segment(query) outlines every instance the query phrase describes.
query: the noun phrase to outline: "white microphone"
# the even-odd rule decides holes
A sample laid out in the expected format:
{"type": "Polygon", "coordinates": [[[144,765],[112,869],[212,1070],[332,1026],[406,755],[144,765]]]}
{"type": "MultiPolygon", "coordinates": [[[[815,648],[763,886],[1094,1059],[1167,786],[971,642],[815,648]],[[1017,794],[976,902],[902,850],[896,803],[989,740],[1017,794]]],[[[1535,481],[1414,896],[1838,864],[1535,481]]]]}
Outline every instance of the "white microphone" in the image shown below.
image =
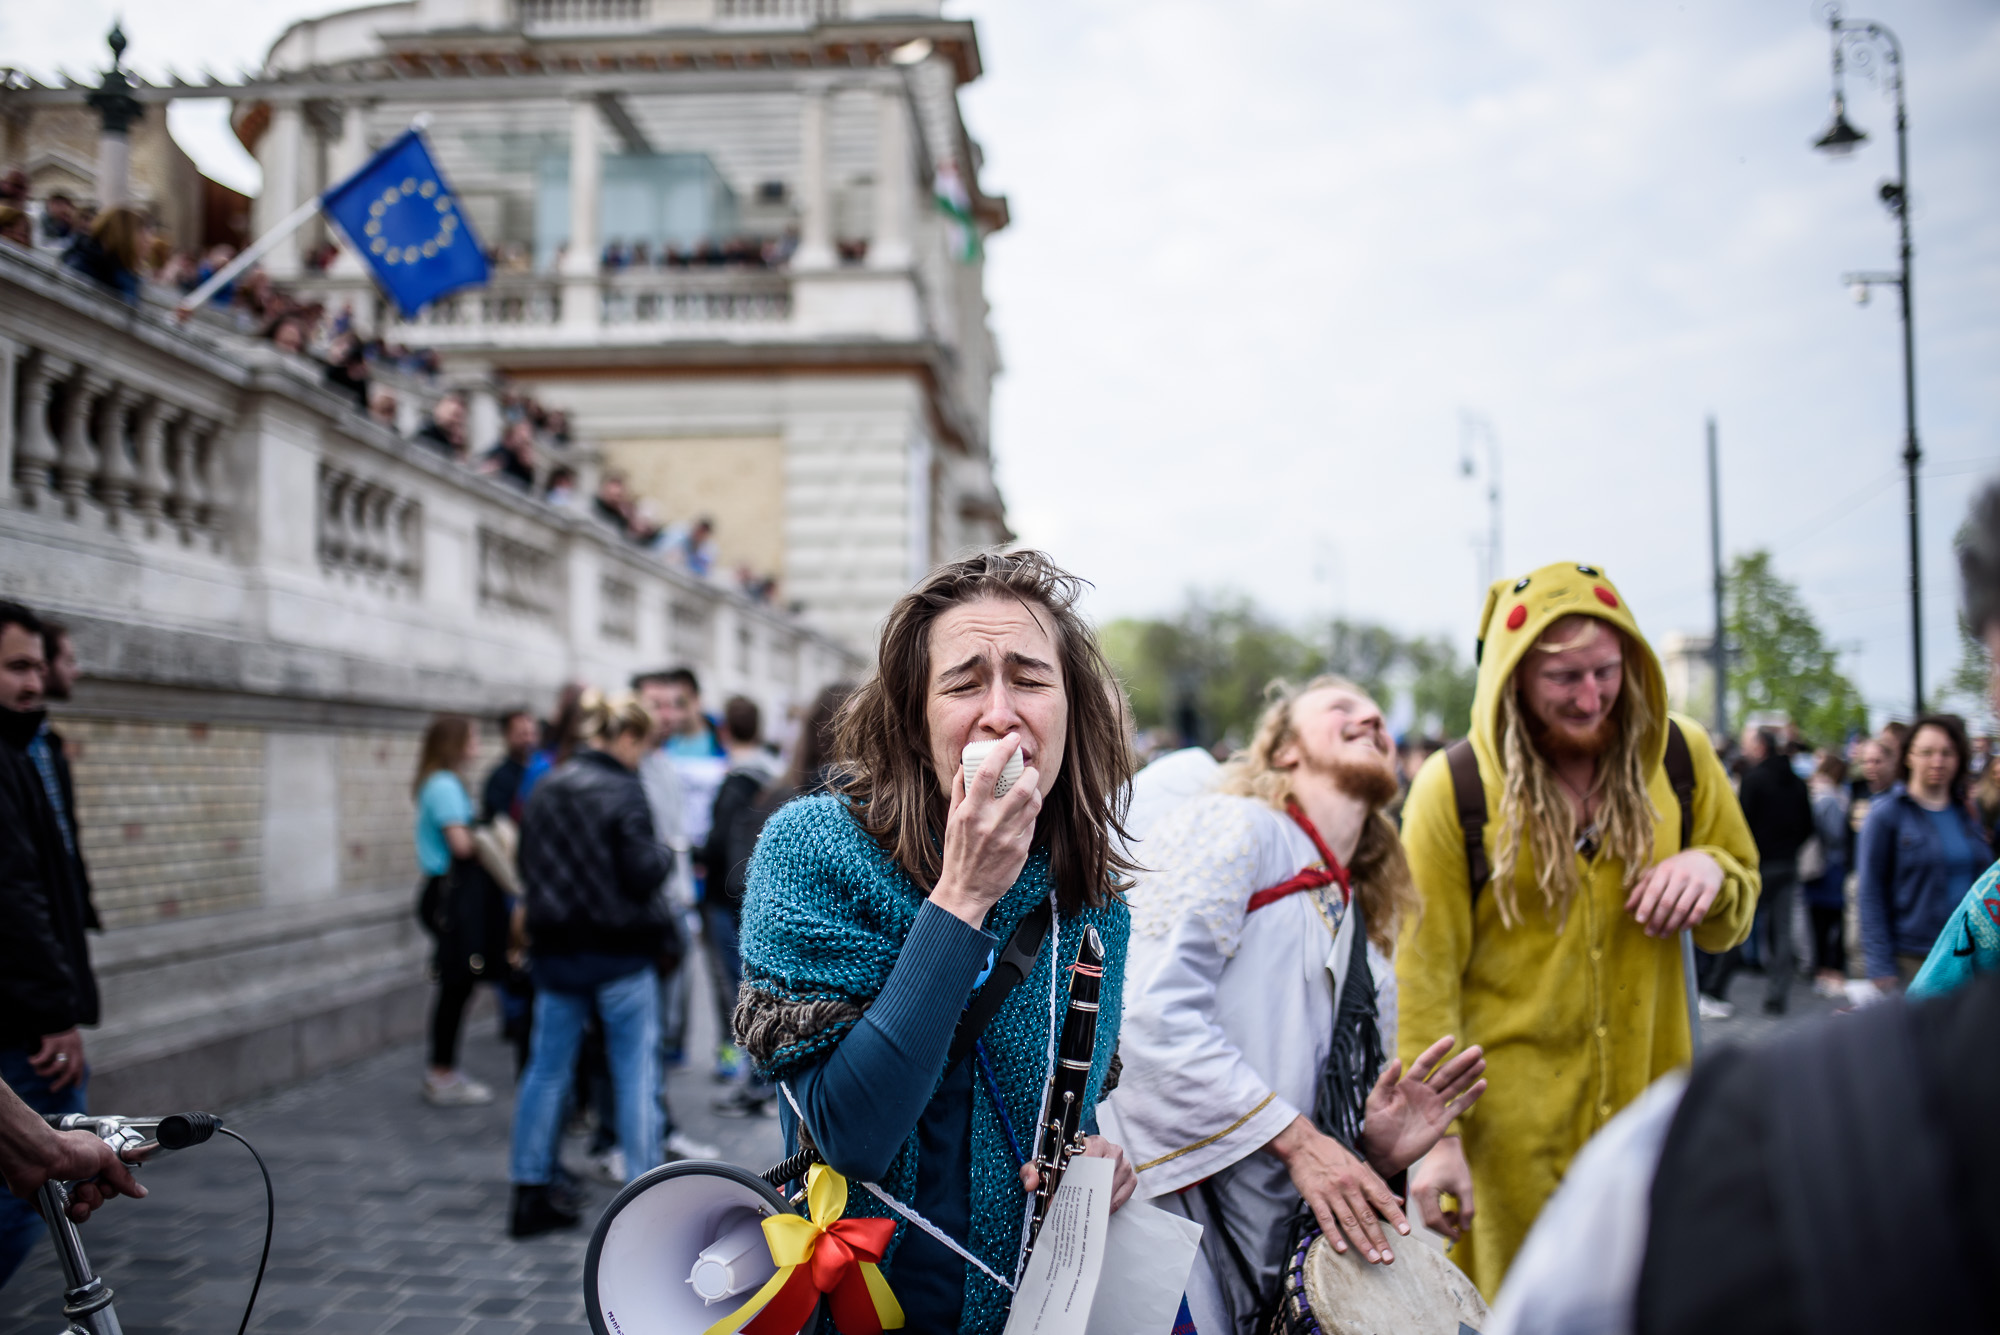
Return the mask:
{"type": "MultiPolygon", "coordinates": [[[[968,743],[962,751],[962,767],[968,793],[970,792],[979,770],[989,755],[1004,739],[968,743]]],[[[1020,777],[1024,767],[1019,747],[1007,759],[992,795],[997,798],[1005,795],[1020,777]]]]}
{"type": "Polygon", "coordinates": [[[750,1210],[743,1219],[697,1255],[687,1281],[706,1306],[733,1297],[765,1282],[775,1271],[762,1225],[762,1216],[750,1210]]]}

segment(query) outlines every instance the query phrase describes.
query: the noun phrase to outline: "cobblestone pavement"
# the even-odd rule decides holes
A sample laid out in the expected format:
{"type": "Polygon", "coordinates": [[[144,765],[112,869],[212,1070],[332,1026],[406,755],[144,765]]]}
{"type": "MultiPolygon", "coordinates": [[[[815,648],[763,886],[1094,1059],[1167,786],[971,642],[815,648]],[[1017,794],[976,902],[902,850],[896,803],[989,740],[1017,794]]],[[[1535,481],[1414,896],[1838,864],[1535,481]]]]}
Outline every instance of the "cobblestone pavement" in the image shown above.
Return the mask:
{"type": "MultiPolygon", "coordinates": [[[[584,1331],[581,1272],[591,1222],[616,1189],[590,1182],[585,1226],[519,1243],[505,1236],[512,1065],[489,1012],[468,1022],[463,1064],[500,1095],[486,1108],[434,1109],[419,1100],[422,1048],[406,1045],[226,1113],[227,1124],[250,1139],[269,1165],[277,1192],[277,1224],[271,1259],[251,1330],[340,1335],[568,1335],[584,1331]]],[[[115,1202],[82,1230],[92,1261],[116,1293],[126,1335],[225,1335],[236,1330],[255,1270],[266,1215],[261,1177],[243,1147],[221,1138],[145,1168],[148,1200],[115,1202]]],[[[697,977],[688,1067],[669,1075],[669,1101],[683,1132],[722,1148],[724,1157],[761,1171],[783,1157],[775,1119],[723,1119],[710,1112],[713,1009],[697,977]]],[[[0,1333],[60,1331],[60,1271],[46,1246],[0,1292],[0,1333]]],[[[584,1145],[572,1140],[565,1157],[574,1171],[585,1168],[584,1145]]],[[[156,1113],[170,1109],[103,1110],[156,1113]]]]}

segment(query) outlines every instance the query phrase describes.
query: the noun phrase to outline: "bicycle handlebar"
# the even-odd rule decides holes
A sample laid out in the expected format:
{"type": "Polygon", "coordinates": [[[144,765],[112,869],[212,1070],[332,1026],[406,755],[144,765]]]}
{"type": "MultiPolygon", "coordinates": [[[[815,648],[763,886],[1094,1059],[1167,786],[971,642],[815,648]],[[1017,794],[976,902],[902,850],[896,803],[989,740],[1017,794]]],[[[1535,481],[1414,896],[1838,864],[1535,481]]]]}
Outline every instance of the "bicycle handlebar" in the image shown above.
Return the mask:
{"type": "Polygon", "coordinates": [[[96,1116],[84,1114],[46,1115],[45,1120],[55,1129],[69,1131],[88,1131],[110,1144],[121,1160],[134,1165],[146,1162],[166,1152],[188,1148],[208,1141],[223,1125],[223,1118],[204,1112],[187,1112],[155,1117],[96,1116]]]}

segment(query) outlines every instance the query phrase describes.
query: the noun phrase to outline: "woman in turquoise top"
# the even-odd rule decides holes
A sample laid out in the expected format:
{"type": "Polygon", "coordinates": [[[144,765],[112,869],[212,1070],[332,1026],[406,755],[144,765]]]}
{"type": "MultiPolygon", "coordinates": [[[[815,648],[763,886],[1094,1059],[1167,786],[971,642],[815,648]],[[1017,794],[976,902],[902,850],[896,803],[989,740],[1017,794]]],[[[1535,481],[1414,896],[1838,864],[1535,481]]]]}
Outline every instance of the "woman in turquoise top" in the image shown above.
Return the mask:
{"type": "MultiPolygon", "coordinates": [[[[742,941],[744,983],[734,1023],[740,1041],[785,1091],[780,1117],[791,1149],[809,1137],[831,1167],[858,1183],[873,1181],[952,1241],[900,1222],[882,1268],[912,1331],[999,1335],[1023,1238],[1027,1159],[1050,1070],[1052,1000],[1087,926],[1098,930],[1105,953],[1094,1057],[1083,1094],[1086,1132],[1108,1078],[1119,1029],[1129,916],[1118,890],[1132,864],[1123,852],[1128,756],[1111,677],[1090,629],[1074,609],[1082,584],[1036,552],[1011,552],[942,565],[895,605],[882,632],[876,675],[843,708],[836,730],[837,792],[793,801],[769,820],[748,866],[742,941]],[[966,1002],[1017,925],[1046,906],[1052,919],[1031,964],[983,1029],[976,1050],[953,1059],[952,1041],[966,1002]],[[962,771],[963,747],[978,740],[999,743],[970,779],[962,771]],[[1004,793],[997,782],[1011,757],[1023,767],[1004,793]]],[[[1134,1175],[1117,1145],[1090,1135],[1088,1153],[1113,1160],[1113,1210],[1133,1191],[1134,1175]]],[[[888,1207],[857,1189],[848,1194],[848,1215],[883,1215],[888,1207]]]]}
{"type": "Polygon", "coordinates": [[[446,915],[451,900],[453,861],[473,859],[474,806],[460,773],[471,766],[478,754],[478,732],[469,718],[443,714],[432,721],[423,738],[414,788],[416,853],[423,879],[419,900],[419,919],[437,942],[432,971],[437,983],[430,1028],[430,1064],[422,1086],[425,1100],[437,1106],[462,1106],[489,1103],[494,1096],[489,1088],[457,1071],[456,1057],[460,1024],[476,979],[468,964],[447,944],[446,915]]]}

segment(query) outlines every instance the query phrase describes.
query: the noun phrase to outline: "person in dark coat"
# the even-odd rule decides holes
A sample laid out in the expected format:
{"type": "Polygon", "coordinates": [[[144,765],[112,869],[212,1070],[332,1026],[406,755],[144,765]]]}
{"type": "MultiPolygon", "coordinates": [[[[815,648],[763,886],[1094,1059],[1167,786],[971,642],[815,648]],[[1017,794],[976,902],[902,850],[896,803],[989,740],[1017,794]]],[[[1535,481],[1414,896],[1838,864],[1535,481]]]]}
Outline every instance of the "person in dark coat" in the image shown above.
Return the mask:
{"type": "MultiPolygon", "coordinates": [[[[85,1112],[87,1076],[80,1026],[98,1023],[99,1000],[85,936],[87,904],[79,878],[80,862],[71,851],[44,778],[28,750],[45,723],[44,693],[47,671],[42,624],[32,611],[14,602],[0,602],[0,1078],[34,1110],[47,1115],[85,1112]]],[[[0,1198],[0,1283],[4,1283],[40,1238],[44,1227],[34,1208],[16,1198],[0,1198]]]]}
{"type": "Polygon", "coordinates": [[[1744,816],[1758,850],[1763,887],[1753,931],[1766,972],[1765,1013],[1776,1015],[1785,1012],[1794,966],[1792,915],[1799,882],[1798,852],[1815,831],[1808,787],[1792,768],[1780,734],[1772,728],[1752,728],[1743,733],[1743,750],[1747,765],[1739,795],[1744,816]]]}
{"type": "MultiPolygon", "coordinates": [[[[725,703],[720,738],[730,765],[712,803],[709,836],[694,857],[706,874],[702,917],[719,1014],[727,1031],[741,988],[740,927],[742,911],[742,883],[730,884],[727,872],[740,856],[746,863],[751,848],[738,849],[735,842],[741,817],[776,776],[776,768],[761,745],[761,710],[748,697],[734,696],[725,703]]],[[[737,1086],[713,1102],[713,1110],[725,1116],[751,1116],[770,1112],[771,1090],[753,1076],[747,1084],[737,1086]]],[[[731,1042],[718,1059],[732,1071],[743,1065],[740,1050],[731,1042]]]]}
{"type": "Polygon", "coordinates": [[[661,1163],[664,1126],[661,1109],[659,962],[678,955],[678,931],[665,887],[674,863],[671,850],[658,840],[636,767],[652,741],[653,715],[636,697],[585,694],[580,703],[582,749],[536,786],[528,803],[519,856],[536,996],[530,1059],[518,1090],[509,1174],[514,1185],[510,1233],[519,1238],[576,1225],[581,1218],[550,1193],[564,1103],[592,1008],[602,1022],[616,1096],[619,1138],[630,1180],[661,1163]]]}

